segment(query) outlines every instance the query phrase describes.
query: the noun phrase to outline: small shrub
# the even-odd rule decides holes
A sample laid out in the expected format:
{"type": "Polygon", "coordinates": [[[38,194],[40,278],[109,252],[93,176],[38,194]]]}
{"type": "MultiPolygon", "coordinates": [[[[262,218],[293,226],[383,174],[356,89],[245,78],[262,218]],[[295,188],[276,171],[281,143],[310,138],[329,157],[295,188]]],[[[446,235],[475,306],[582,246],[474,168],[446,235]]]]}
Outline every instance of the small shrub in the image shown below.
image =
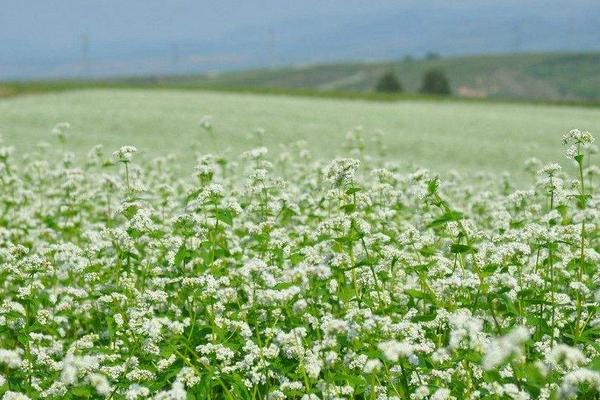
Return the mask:
{"type": "Polygon", "coordinates": [[[449,82],[443,70],[437,69],[431,69],[426,72],[423,77],[422,85],[420,91],[425,94],[444,95],[451,95],[451,90],[449,82]]]}
{"type": "Polygon", "coordinates": [[[389,71],[382,75],[377,83],[376,88],[376,92],[393,93],[397,93],[402,92],[403,89],[400,81],[393,72],[389,71]]]}

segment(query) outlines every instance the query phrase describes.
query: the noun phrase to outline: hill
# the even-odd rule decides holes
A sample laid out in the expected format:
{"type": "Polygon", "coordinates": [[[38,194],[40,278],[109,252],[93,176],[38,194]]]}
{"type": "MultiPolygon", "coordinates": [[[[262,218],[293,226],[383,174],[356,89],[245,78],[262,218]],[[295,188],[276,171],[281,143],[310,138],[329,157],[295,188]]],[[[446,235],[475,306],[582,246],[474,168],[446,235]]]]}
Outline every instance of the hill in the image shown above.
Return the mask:
{"type": "Polygon", "coordinates": [[[429,60],[407,60],[391,62],[345,63],[299,66],[198,76],[138,78],[130,82],[169,87],[253,88],[311,89],[321,91],[354,91],[365,92],[372,91],[379,76],[391,68],[397,75],[408,92],[418,92],[423,73],[430,68],[441,68],[447,73],[455,95],[467,97],[480,97],[548,100],[600,100],[600,53],[583,53],[579,54],[534,54],[490,55],[442,58],[429,60]]]}

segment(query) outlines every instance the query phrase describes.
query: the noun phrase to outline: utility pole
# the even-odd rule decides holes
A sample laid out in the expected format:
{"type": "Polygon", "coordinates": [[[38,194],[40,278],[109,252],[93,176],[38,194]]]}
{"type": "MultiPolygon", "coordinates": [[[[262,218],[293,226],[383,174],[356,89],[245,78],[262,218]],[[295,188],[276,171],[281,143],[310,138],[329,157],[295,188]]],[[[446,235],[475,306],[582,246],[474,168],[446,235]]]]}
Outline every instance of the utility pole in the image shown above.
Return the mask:
{"type": "Polygon", "coordinates": [[[90,69],[89,53],[90,41],[89,37],[87,33],[83,33],[80,38],[80,42],[81,48],[80,47],[81,55],[80,53],[81,59],[81,74],[84,76],[89,76],[91,72],[90,69]]]}
{"type": "Polygon", "coordinates": [[[574,10],[571,10],[569,14],[568,26],[567,43],[567,49],[571,49],[575,43],[576,18],[574,14],[574,10]]]}
{"type": "Polygon", "coordinates": [[[272,67],[274,67],[276,63],[275,56],[275,34],[273,28],[269,27],[268,29],[267,36],[267,42],[266,46],[267,54],[267,63],[272,67]]]}
{"type": "Polygon", "coordinates": [[[170,46],[171,60],[171,65],[173,72],[177,72],[178,70],[180,58],[179,51],[179,45],[175,42],[171,42],[170,46]]]}
{"type": "Polygon", "coordinates": [[[518,54],[521,50],[522,42],[522,37],[521,24],[520,22],[516,22],[513,27],[514,39],[513,48],[513,52],[518,54]]]}

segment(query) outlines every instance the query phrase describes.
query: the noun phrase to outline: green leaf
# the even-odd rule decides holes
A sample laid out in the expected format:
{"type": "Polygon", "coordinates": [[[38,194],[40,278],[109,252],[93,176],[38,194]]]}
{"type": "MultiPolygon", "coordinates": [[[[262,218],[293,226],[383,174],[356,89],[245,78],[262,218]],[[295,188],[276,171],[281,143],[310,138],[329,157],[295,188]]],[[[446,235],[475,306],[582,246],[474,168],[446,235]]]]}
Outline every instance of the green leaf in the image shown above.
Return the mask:
{"type": "Polygon", "coordinates": [[[419,299],[431,299],[431,295],[428,293],[424,292],[414,289],[407,289],[409,290],[405,290],[405,293],[411,297],[419,299]]]}
{"type": "Polygon", "coordinates": [[[472,247],[467,245],[461,244],[452,244],[450,249],[451,253],[458,254],[467,252],[471,250],[473,248],[472,247]]]}
{"type": "Polygon", "coordinates": [[[127,219],[131,219],[137,213],[138,209],[139,208],[135,205],[131,205],[129,206],[123,210],[123,214],[127,219]]]}
{"type": "Polygon", "coordinates": [[[429,227],[433,227],[445,224],[448,222],[454,221],[458,221],[462,219],[463,219],[463,213],[456,211],[449,211],[445,213],[440,217],[431,222],[428,226],[429,227]]]}
{"type": "Polygon", "coordinates": [[[354,212],[356,208],[355,204],[350,203],[352,204],[347,204],[340,207],[344,212],[348,214],[354,212]]]}
{"type": "Polygon", "coordinates": [[[183,262],[190,259],[191,253],[190,251],[185,248],[185,246],[181,246],[176,254],[175,259],[174,261],[176,266],[180,266],[183,262]]]}
{"type": "Polygon", "coordinates": [[[600,371],[600,356],[598,356],[591,361],[589,365],[589,368],[596,371],[600,371]]]}
{"type": "Polygon", "coordinates": [[[221,209],[217,211],[217,219],[231,226],[233,223],[233,215],[231,211],[227,210],[221,210],[221,209]]]}
{"type": "Polygon", "coordinates": [[[429,195],[434,194],[437,190],[439,186],[439,180],[438,178],[434,178],[428,182],[428,193],[429,195]]]}
{"type": "Polygon", "coordinates": [[[70,393],[75,396],[77,397],[84,398],[90,398],[92,395],[91,388],[87,386],[77,386],[79,387],[75,387],[71,388],[70,393]]]}

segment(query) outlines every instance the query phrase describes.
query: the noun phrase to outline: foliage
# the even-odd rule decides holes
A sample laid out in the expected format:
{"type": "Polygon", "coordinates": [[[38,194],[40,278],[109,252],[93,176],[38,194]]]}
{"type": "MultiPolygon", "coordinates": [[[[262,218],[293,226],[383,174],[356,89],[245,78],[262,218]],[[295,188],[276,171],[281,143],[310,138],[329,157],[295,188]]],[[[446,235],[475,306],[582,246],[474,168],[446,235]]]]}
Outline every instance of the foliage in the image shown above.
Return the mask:
{"type": "Polygon", "coordinates": [[[393,68],[401,73],[405,93],[418,94],[420,87],[421,79],[425,71],[433,68],[444,69],[455,88],[462,86],[486,93],[490,98],[509,99],[522,99],[546,102],[554,102],[598,105],[600,98],[600,53],[569,54],[565,53],[521,53],[519,54],[483,55],[459,57],[446,57],[432,60],[404,58],[390,66],[390,61],[343,63],[230,72],[213,75],[201,75],[117,78],[96,80],[56,80],[36,82],[0,82],[0,97],[24,93],[33,93],[91,88],[144,88],[207,89],[225,91],[240,91],[256,93],[294,94],[331,97],[348,97],[381,100],[382,96],[372,91],[383,70],[393,68]]]}
{"type": "Polygon", "coordinates": [[[392,71],[388,71],[381,76],[378,81],[376,85],[375,90],[379,92],[390,93],[398,93],[402,91],[402,86],[400,82],[396,76],[392,71]]]}
{"type": "MultiPolygon", "coordinates": [[[[178,179],[173,156],[146,161],[134,146],[124,146],[108,156],[102,147],[94,147],[83,161],[67,151],[73,135],[71,124],[58,124],[53,131],[59,144],[56,150],[29,154],[23,166],[9,146],[0,148],[0,377],[0,394],[4,400],[48,398],[261,399],[531,399],[594,398],[600,391],[600,326],[599,305],[600,198],[594,187],[600,170],[590,156],[596,151],[591,134],[573,129],[563,138],[574,174],[564,173],[558,164],[526,163],[536,182],[526,190],[516,189],[507,178],[473,182],[456,174],[444,181],[425,169],[406,169],[380,158],[387,152],[380,134],[366,139],[361,129],[351,130],[344,145],[345,156],[326,163],[315,159],[300,142],[269,157],[266,147],[255,147],[238,158],[198,154],[193,176],[178,179]]],[[[212,117],[201,118],[204,134],[218,137],[212,117]]]]}
{"type": "Polygon", "coordinates": [[[420,91],[425,94],[442,95],[450,95],[451,93],[450,84],[443,70],[437,69],[432,69],[425,72],[423,76],[422,83],[420,91]]]}

